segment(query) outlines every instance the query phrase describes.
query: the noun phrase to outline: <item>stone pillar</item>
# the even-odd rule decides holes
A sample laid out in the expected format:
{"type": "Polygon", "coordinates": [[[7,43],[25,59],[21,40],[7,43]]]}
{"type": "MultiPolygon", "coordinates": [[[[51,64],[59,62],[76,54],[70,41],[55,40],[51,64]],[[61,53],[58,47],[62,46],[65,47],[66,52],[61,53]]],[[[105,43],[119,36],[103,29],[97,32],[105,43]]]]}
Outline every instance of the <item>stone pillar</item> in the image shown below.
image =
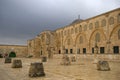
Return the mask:
{"type": "Polygon", "coordinates": [[[31,63],[29,70],[29,77],[40,77],[45,76],[43,65],[43,63],[35,62],[36,63],[31,63]]]}
{"type": "Polygon", "coordinates": [[[14,60],[13,59],[12,68],[22,68],[22,61],[18,59],[14,60]]]}
{"type": "Polygon", "coordinates": [[[97,64],[97,70],[104,71],[109,71],[110,69],[109,65],[107,61],[99,61],[97,64]]]}
{"type": "Polygon", "coordinates": [[[11,58],[10,57],[6,57],[5,59],[5,63],[11,63],[11,58]]]}
{"type": "Polygon", "coordinates": [[[70,59],[68,56],[69,55],[64,54],[62,58],[62,62],[59,64],[64,65],[70,65],[71,64],[70,59]]]}

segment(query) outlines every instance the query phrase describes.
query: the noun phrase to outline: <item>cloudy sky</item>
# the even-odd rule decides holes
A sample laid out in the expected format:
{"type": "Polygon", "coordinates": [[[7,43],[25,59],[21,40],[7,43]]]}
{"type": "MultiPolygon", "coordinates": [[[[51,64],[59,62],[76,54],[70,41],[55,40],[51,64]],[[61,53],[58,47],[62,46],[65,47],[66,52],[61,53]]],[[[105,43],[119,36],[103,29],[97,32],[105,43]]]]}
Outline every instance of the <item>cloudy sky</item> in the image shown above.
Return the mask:
{"type": "Polygon", "coordinates": [[[119,8],[120,8],[120,0],[0,0],[0,44],[11,44],[22,45],[27,44],[27,40],[33,38],[42,31],[45,30],[54,30],[60,27],[62,27],[69,24],[70,23],[74,20],[77,19],[78,15],[80,15],[81,19],[86,19],[114,9],[119,8]]]}

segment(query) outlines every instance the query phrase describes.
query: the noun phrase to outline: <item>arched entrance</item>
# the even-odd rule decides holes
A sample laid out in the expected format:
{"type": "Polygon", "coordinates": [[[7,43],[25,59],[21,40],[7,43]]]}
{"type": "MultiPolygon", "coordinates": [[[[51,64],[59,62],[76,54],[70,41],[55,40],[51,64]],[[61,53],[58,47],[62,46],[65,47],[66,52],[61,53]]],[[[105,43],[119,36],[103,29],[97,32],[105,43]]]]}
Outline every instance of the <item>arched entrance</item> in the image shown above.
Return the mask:
{"type": "Polygon", "coordinates": [[[80,53],[85,54],[87,53],[87,43],[86,34],[82,33],[81,33],[77,35],[76,38],[75,42],[76,46],[76,53],[78,54],[82,54],[80,53]]]}
{"type": "Polygon", "coordinates": [[[99,49],[98,48],[99,51],[97,52],[102,54],[105,53],[106,43],[106,37],[103,31],[104,30],[96,29],[97,30],[93,31],[90,37],[89,41],[89,45],[90,53],[94,53],[94,48],[96,43],[99,49]]]}
{"type": "Polygon", "coordinates": [[[64,42],[65,42],[65,53],[68,54],[73,54],[74,53],[73,50],[73,40],[71,36],[70,36],[66,37],[66,38],[64,42]]]}
{"type": "Polygon", "coordinates": [[[110,39],[109,37],[110,41],[110,47],[111,51],[110,52],[115,54],[119,54],[120,52],[120,25],[116,25],[118,26],[114,27],[110,34],[110,39]]]}
{"type": "Polygon", "coordinates": [[[16,53],[13,51],[9,53],[9,57],[16,57],[16,53]]]}

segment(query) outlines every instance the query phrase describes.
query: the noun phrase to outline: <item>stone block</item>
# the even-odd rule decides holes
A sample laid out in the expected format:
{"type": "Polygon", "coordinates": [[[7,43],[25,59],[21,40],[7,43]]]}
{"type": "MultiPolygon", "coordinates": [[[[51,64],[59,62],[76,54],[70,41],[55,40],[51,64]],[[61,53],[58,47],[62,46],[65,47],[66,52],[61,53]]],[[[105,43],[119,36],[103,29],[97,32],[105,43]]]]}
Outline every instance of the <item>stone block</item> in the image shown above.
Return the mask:
{"type": "Polygon", "coordinates": [[[22,68],[22,62],[23,61],[19,60],[15,59],[17,60],[13,60],[12,67],[13,68],[22,68]]]}
{"type": "Polygon", "coordinates": [[[61,65],[70,65],[71,64],[70,59],[67,55],[63,55],[61,65]]]}
{"type": "Polygon", "coordinates": [[[11,63],[11,58],[10,57],[6,57],[5,59],[5,63],[11,63]]]}
{"type": "Polygon", "coordinates": [[[29,77],[40,77],[45,76],[44,70],[43,63],[35,62],[36,63],[31,63],[29,70],[29,77]]]}
{"type": "Polygon", "coordinates": [[[109,71],[110,69],[109,65],[107,61],[98,61],[97,66],[97,70],[104,71],[109,71]]]}

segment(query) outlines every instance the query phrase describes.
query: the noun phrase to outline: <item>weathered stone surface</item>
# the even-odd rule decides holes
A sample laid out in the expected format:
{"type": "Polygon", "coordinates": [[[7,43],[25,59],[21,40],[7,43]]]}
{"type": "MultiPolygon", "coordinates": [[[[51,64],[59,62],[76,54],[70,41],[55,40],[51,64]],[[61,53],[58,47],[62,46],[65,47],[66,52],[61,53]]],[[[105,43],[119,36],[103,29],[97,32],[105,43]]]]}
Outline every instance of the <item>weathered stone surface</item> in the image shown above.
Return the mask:
{"type": "Polygon", "coordinates": [[[43,65],[43,63],[35,62],[36,63],[31,63],[31,65],[29,69],[29,77],[40,77],[45,76],[43,65]]]}
{"type": "Polygon", "coordinates": [[[110,69],[109,65],[107,61],[98,61],[97,66],[97,70],[104,71],[109,71],[110,69]]]}
{"type": "Polygon", "coordinates": [[[48,57],[45,56],[41,57],[42,62],[47,62],[47,58],[48,57]]]}
{"type": "Polygon", "coordinates": [[[75,56],[71,56],[71,62],[76,62],[76,56],[74,55],[75,56]]]}
{"type": "Polygon", "coordinates": [[[15,59],[17,60],[13,60],[12,67],[13,68],[22,68],[22,62],[23,61],[19,60],[15,59]]]}
{"type": "Polygon", "coordinates": [[[6,57],[5,59],[5,63],[11,63],[11,58],[10,57],[6,57]]]}
{"type": "Polygon", "coordinates": [[[63,55],[61,65],[70,65],[71,64],[70,59],[67,55],[63,55]]]}

